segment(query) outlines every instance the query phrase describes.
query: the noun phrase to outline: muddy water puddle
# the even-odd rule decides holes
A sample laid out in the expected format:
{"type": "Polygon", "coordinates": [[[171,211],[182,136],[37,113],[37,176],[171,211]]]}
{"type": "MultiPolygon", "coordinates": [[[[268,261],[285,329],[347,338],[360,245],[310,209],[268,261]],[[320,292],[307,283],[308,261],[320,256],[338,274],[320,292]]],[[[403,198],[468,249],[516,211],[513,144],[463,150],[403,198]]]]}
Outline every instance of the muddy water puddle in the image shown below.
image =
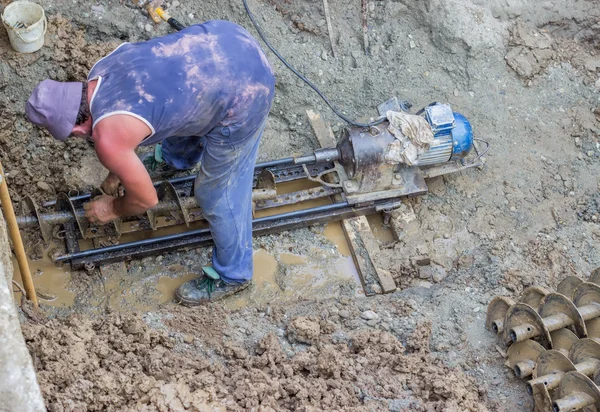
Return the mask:
{"type": "MultiPolygon", "coordinates": [[[[320,240],[324,237],[331,243],[324,250],[322,242],[316,241],[315,246],[299,255],[293,248],[275,245],[267,250],[260,248],[254,252],[254,272],[253,285],[223,303],[227,308],[238,309],[247,306],[260,306],[294,300],[334,297],[341,295],[362,295],[359,278],[340,222],[332,222],[325,225],[320,240]]],[[[87,307],[107,308],[126,311],[144,311],[172,301],[176,287],[198,276],[192,267],[197,265],[176,265],[146,264],[142,262],[132,262],[131,266],[137,267],[136,271],[128,270],[124,263],[102,268],[102,273],[91,276],[81,272],[70,272],[68,264],[59,269],[48,257],[46,252],[43,260],[29,261],[41,304],[57,307],[78,307],[82,300],[87,307]]],[[[134,233],[125,233],[121,238],[121,242],[145,239],[180,232],[183,226],[169,226],[156,231],[142,231],[134,233]]],[[[392,233],[384,227],[381,215],[367,217],[374,233],[382,244],[393,241],[392,233]]],[[[278,185],[278,193],[283,194],[314,187],[314,182],[288,182],[278,185]]],[[[256,218],[300,209],[297,204],[259,211],[256,218]]],[[[329,197],[301,203],[302,209],[330,204],[329,197]]],[[[173,221],[169,218],[161,218],[159,225],[172,225],[173,221]]],[[[190,230],[205,227],[203,221],[191,224],[190,230]]],[[[92,241],[79,241],[82,249],[91,247],[92,241]]],[[[18,268],[15,261],[15,280],[21,283],[18,268]]],[[[135,231],[135,225],[129,224],[123,232],[135,231]]]]}
{"type": "MultiPolygon", "coordinates": [[[[74,302],[76,294],[69,289],[71,278],[71,274],[68,266],[58,267],[48,258],[33,261],[28,259],[31,273],[40,304],[61,307],[70,307],[74,302]]],[[[14,274],[13,279],[21,285],[23,284],[20,271],[15,258],[13,254],[12,262],[14,270],[14,274]]],[[[21,292],[16,292],[15,297],[20,300],[21,296],[21,292]]],[[[52,245],[44,251],[44,257],[53,246],[52,245]]]]}

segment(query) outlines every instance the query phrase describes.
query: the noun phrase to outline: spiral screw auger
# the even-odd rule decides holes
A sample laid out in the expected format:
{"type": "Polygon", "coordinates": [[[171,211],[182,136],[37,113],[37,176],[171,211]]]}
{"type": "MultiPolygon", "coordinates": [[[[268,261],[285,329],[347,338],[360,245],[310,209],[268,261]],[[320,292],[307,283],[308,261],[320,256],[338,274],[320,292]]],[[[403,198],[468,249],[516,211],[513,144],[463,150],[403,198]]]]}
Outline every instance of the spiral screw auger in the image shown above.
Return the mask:
{"type": "Polygon", "coordinates": [[[597,386],[600,378],[600,268],[593,271],[587,282],[575,276],[568,276],[557,286],[557,292],[550,292],[540,287],[532,287],[525,289],[517,301],[507,297],[497,296],[489,303],[486,318],[486,328],[501,337],[508,346],[506,365],[514,371],[515,375],[523,379],[530,379],[527,383],[527,390],[533,396],[537,411],[577,411],[593,405],[600,406],[600,391],[597,386]]]}
{"type": "MultiPolygon", "coordinates": [[[[114,236],[119,237],[123,231],[121,221],[114,221],[102,226],[90,224],[86,218],[82,205],[77,205],[64,193],[60,193],[54,203],[54,211],[42,213],[33,198],[27,197],[21,202],[17,221],[20,229],[31,228],[39,228],[42,237],[46,242],[50,241],[53,235],[53,227],[67,223],[74,223],[82,238],[87,239],[92,238],[114,236]]],[[[178,223],[182,223],[189,227],[190,223],[202,219],[202,214],[189,187],[186,196],[179,195],[184,191],[179,191],[169,181],[164,181],[157,188],[159,203],[143,215],[135,219],[140,229],[149,229],[156,230],[159,226],[159,218],[173,219],[178,223]]],[[[257,186],[253,191],[253,200],[257,202],[273,199],[277,196],[272,174],[264,169],[259,176],[257,186]]],[[[97,191],[91,194],[92,198],[101,193],[97,191]]]]}

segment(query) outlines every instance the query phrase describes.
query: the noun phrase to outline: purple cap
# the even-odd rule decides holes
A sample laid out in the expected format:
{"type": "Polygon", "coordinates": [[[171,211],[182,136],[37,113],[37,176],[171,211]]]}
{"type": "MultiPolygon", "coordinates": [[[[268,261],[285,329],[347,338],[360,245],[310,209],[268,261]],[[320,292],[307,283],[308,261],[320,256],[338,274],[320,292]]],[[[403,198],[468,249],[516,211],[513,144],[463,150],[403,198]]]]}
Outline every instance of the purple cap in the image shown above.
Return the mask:
{"type": "Polygon", "coordinates": [[[40,126],[44,126],[56,140],[65,141],[70,135],[75,124],[81,101],[83,84],[80,82],[59,82],[47,79],[39,83],[33,91],[26,105],[26,115],[30,122],[40,126]]]}

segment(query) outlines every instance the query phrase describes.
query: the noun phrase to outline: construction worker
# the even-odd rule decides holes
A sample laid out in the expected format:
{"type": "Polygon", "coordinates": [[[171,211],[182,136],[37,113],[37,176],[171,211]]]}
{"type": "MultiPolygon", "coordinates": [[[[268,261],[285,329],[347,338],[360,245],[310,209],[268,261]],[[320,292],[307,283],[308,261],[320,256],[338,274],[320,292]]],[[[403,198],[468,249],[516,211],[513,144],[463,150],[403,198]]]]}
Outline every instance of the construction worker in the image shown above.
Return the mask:
{"type": "Polygon", "coordinates": [[[37,85],[26,105],[26,115],[32,123],[43,126],[58,140],[63,141],[72,136],[92,139],[99,160],[110,172],[101,187],[106,194],[84,205],[87,217],[92,223],[104,224],[118,218],[141,214],[158,204],[157,194],[150,173],[190,169],[201,163],[195,182],[195,197],[209,225],[215,245],[212,258],[212,267],[205,267],[198,278],[184,284],[176,291],[176,298],[183,304],[191,306],[226,297],[249,286],[253,273],[252,250],[252,193],[253,171],[261,138],[274,95],[274,74],[264,53],[255,39],[242,27],[227,21],[209,21],[165,36],[138,43],[124,43],[93,65],[86,83],[45,80],[37,85]],[[136,155],[136,147],[156,144],[155,150],[145,157],[136,155]],[[124,196],[116,197],[119,184],[124,187],[124,196]]]}

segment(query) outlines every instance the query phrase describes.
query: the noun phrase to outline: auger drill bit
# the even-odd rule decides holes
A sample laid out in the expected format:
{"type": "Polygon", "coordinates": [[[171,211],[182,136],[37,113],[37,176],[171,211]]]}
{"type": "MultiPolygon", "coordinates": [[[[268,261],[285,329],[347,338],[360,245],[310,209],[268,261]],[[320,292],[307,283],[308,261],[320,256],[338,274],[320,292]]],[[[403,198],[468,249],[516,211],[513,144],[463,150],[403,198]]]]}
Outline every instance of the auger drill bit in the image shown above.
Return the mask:
{"type": "MultiPolygon", "coordinates": [[[[524,379],[530,376],[537,376],[537,364],[541,355],[545,353],[546,349],[536,341],[532,340],[526,340],[514,344],[509,347],[507,354],[506,366],[512,369],[517,377],[524,379]]],[[[566,329],[560,329],[551,333],[553,341],[556,347],[555,351],[567,356],[575,342],[579,341],[575,334],[566,329]]]]}
{"type": "Polygon", "coordinates": [[[509,308],[505,316],[504,327],[505,332],[512,342],[519,342],[539,336],[544,347],[553,348],[550,332],[567,327],[573,327],[578,337],[599,337],[600,327],[598,320],[600,313],[600,287],[594,283],[583,282],[576,288],[572,301],[562,294],[552,293],[545,296],[537,313],[530,305],[518,303],[509,308]]]}
{"type": "Polygon", "coordinates": [[[560,351],[554,350],[550,350],[542,352],[537,360],[535,378],[527,382],[527,390],[533,396],[538,409],[544,411],[551,410],[552,400],[551,394],[560,384],[565,375],[569,372],[574,371],[580,372],[586,376],[591,377],[600,369],[600,343],[594,339],[586,338],[580,340],[573,345],[568,357],[560,351]]]}
{"type": "Polygon", "coordinates": [[[507,297],[497,296],[489,303],[486,316],[486,328],[492,331],[497,334],[502,334],[504,330],[504,320],[506,313],[510,307],[516,303],[513,300],[507,297]]]}
{"type": "Polygon", "coordinates": [[[507,352],[507,357],[506,366],[512,369],[518,378],[524,378],[532,375],[535,369],[537,360],[541,353],[545,351],[544,347],[538,343],[532,340],[524,340],[526,341],[516,343],[510,346],[507,352]]]}
{"type": "MultiPolygon", "coordinates": [[[[20,215],[17,219],[20,229],[35,227],[39,227],[43,239],[47,242],[51,240],[53,227],[69,222],[74,222],[83,239],[99,237],[116,236],[121,236],[121,221],[114,221],[102,226],[90,224],[85,217],[85,213],[82,207],[76,207],[65,193],[60,193],[57,199],[54,212],[40,213],[39,209],[31,198],[25,198],[20,207],[20,215]]],[[[191,209],[199,209],[194,196],[180,197],[174,186],[169,181],[163,181],[157,188],[159,203],[153,208],[147,211],[140,222],[153,230],[157,229],[159,224],[158,219],[162,217],[171,217],[174,213],[181,217],[183,223],[188,227],[192,221],[200,219],[202,215],[200,210],[190,213],[191,209]]],[[[258,177],[258,185],[253,191],[253,201],[259,201],[276,198],[276,192],[273,174],[267,170],[263,170],[258,177]]],[[[92,198],[101,192],[92,193],[92,198]]]]}
{"type": "MultiPolygon", "coordinates": [[[[498,296],[493,299],[488,306],[486,317],[486,328],[497,334],[502,334],[504,331],[504,321],[506,313],[510,307],[515,304],[514,300],[506,297],[498,296]]],[[[546,289],[539,287],[529,287],[524,289],[519,300],[520,303],[524,303],[537,309],[543,297],[549,293],[546,289]]]]}
{"type": "MultiPolygon", "coordinates": [[[[574,276],[568,276],[563,279],[557,287],[557,292],[566,296],[569,298],[572,298],[575,290],[579,284],[583,283],[583,280],[578,277],[574,276]]],[[[596,282],[590,282],[593,283],[598,283],[596,282]]]]}
{"type": "Polygon", "coordinates": [[[541,304],[544,297],[550,293],[546,288],[532,286],[524,289],[519,300],[520,304],[521,303],[527,304],[537,310],[541,304]]]}
{"type": "MultiPolygon", "coordinates": [[[[57,199],[54,212],[40,213],[38,208],[32,200],[26,198],[26,203],[21,207],[22,215],[17,218],[20,229],[35,227],[39,227],[44,240],[49,241],[52,235],[52,227],[69,222],[76,223],[77,228],[84,239],[102,236],[120,236],[120,222],[115,222],[102,226],[91,225],[85,217],[85,213],[82,207],[75,207],[66,193],[60,193],[57,199]]],[[[145,214],[145,218],[151,228],[156,230],[158,217],[167,215],[173,212],[178,212],[183,216],[185,223],[189,225],[188,210],[197,207],[194,197],[180,199],[174,187],[168,182],[163,182],[157,189],[159,203],[145,214]]]]}
{"type": "Polygon", "coordinates": [[[559,394],[557,399],[552,403],[552,412],[567,412],[578,411],[590,406],[594,406],[596,410],[600,410],[600,390],[594,381],[580,372],[572,371],[565,374],[561,382],[558,390],[559,394]]]}

